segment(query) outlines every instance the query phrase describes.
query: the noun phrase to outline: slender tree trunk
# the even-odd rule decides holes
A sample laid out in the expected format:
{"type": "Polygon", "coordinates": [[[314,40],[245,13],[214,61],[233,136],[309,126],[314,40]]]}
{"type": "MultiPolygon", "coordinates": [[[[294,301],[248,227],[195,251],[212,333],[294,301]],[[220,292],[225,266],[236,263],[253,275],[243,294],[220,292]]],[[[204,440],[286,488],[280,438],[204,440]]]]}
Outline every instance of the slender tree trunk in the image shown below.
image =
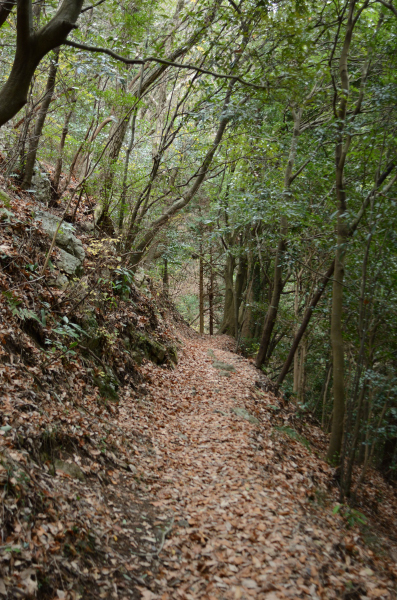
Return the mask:
{"type": "Polygon", "coordinates": [[[299,377],[297,393],[297,398],[299,403],[304,403],[305,397],[306,375],[306,365],[307,349],[308,343],[307,336],[304,336],[301,346],[300,358],[299,371],[299,377]]]}
{"type": "Polygon", "coordinates": [[[235,330],[235,337],[238,342],[239,336],[239,314],[240,308],[242,301],[242,297],[243,291],[247,281],[247,257],[245,253],[239,258],[238,270],[236,275],[236,279],[234,289],[234,308],[235,330]]]}
{"type": "Polygon", "coordinates": [[[242,340],[248,340],[251,336],[252,313],[253,291],[253,287],[255,275],[255,269],[254,267],[252,274],[250,283],[248,287],[245,302],[243,314],[242,313],[241,336],[242,340]]]}
{"type": "Polygon", "coordinates": [[[54,195],[57,196],[61,174],[62,173],[63,157],[64,148],[69,129],[69,125],[76,106],[77,97],[74,95],[71,101],[72,106],[66,115],[62,132],[59,146],[58,151],[58,157],[56,163],[53,184],[54,195]]]}
{"type": "Polygon", "coordinates": [[[346,471],[343,477],[343,494],[349,498],[351,491],[353,468],[360,435],[361,414],[363,402],[365,395],[367,385],[367,381],[364,379],[363,385],[361,389],[358,401],[356,420],[354,429],[352,437],[352,441],[350,451],[350,455],[347,462],[346,471]]]}
{"type": "MultiPolygon", "coordinates": [[[[302,273],[302,269],[297,275],[295,286],[294,312],[296,321],[295,330],[295,340],[298,330],[298,329],[299,305],[300,280],[302,273]]],[[[297,394],[299,385],[299,368],[300,364],[299,355],[299,351],[295,351],[294,361],[293,390],[294,394],[297,394]]]]}
{"type": "Polygon", "coordinates": [[[334,400],[332,426],[329,446],[327,454],[327,461],[339,465],[344,431],[345,403],[344,360],[344,348],[342,327],[343,307],[343,297],[345,249],[349,233],[345,218],[346,208],[346,195],[344,177],[344,167],[349,145],[349,137],[344,144],[344,128],[346,116],[349,91],[348,57],[354,25],[353,14],[356,0],[351,0],[350,5],[345,37],[339,63],[339,70],[342,92],[338,114],[338,139],[335,151],[336,175],[336,191],[338,207],[337,236],[337,244],[334,273],[332,297],[331,322],[331,342],[333,358],[333,394],[334,400]]]}
{"type": "Polygon", "coordinates": [[[345,233],[346,227],[343,221],[343,216],[345,209],[343,208],[340,212],[338,223],[338,234],[337,243],[338,245],[335,258],[335,266],[333,286],[331,317],[331,340],[333,359],[333,390],[334,402],[332,426],[330,442],[327,455],[327,459],[331,462],[336,463],[340,460],[340,455],[343,437],[344,427],[345,405],[344,362],[344,347],[342,326],[343,304],[344,256],[345,251],[344,247],[347,240],[345,233]]]}
{"type": "MultiPolygon", "coordinates": [[[[25,107],[25,115],[22,130],[18,141],[20,162],[21,170],[21,174],[22,180],[25,172],[26,158],[26,144],[28,140],[32,120],[34,115],[33,104],[33,92],[35,84],[35,79],[33,76],[30,90],[29,97],[27,105],[25,107]]],[[[11,160],[10,164],[6,174],[6,179],[13,168],[14,162],[15,161],[11,160]]]]}
{"type": "MultiPolygon", "coordinates": [[[[373,441],[371,445],[367,444],[369,439],[367,436],[366,454],[363,467],[359,477],[354,488],[353,495],[356,495],[358,489],[363,481],[366,474],[367,470],[371,463],[374,454],[375,444],[373,441]]],[[[374,433],[375,436],[381,425],[387,410],[389,401],[388,396],[383,406],[382,411],[376,426],[374,433]]]]}
{"type": "Polygon", "coordinates": [[[204,332],[204,273],[203,252],[203,248],[202,243],[200,243],[199,258],[199,311],[200,315],[199,322],[199,329],[201,334],[205,333],[204,332]]]}
{"type": "Polygon", "coordinates": [[[322,411],[321,426],[324,431],[325,424],[326,406],[327,401],[328,389],[331,377],[332,369],[332,364],[329,364],[327,371],[325,382],[324,391],[322,397],[322,411]]]}
{"type": "Polygon", "coordinates": [[[169,280],[168,263],[168,259],[164,257],[163,268],[163,290],[164,294],[168,299],[169,295],[169,280]]]}
{"type": "MultiPolygon", "coordinates": [[[[279,304],[282,290],[284,286],[282,276],[284,256],[287,242],[288,221],[285,215],[282,215],[280,221],[280,237],[276,253],[273,284],[273,291],[270,305],[267,312],[259,350],[256,359],[256,367],[260,368],[266,359],[273,330],[277,317],[279,304]]],[[[284,197],[288,199],[291,183],[293,179],[292,172],[296,157],[300,126],[303,111],[302,107],[292,111],[294,121],[294,125],[288,161],[285,173],[284,184],[284,197]]]]}
{"type": "Polygon", "coordinates": [[[80,155],[87,140],[89,136],[91,130],[95,122],[95,117],[90,122],[83,141],[82,141],[73,158],[70,167],[68,175],[61,190],[60,189],[58,193],[60,197],[65,192],[69,185],[71,180],[72,176],[76,174],[76,166],[78,162],[80,155]]]}
{"type": "Polygon", "coordinates": [[[234,336],[235,332],[234,303],[234,284],[233,284],[235,265],[235,257],[229,253],[226,258],[225,271],[224,277],[225,283],[225,294],[224,303],[223,320],[218,333],[224,333],[234,336]]]}
{"type": "Polygon", "coordinates": [[[38,114],[35,125],[33,135],[30,140],[27,158],[25,168],[24,179],[22,185],[23,189],[28,189],[31,187],[35,161],[36,161],[37,150],[50,103],[54,92],[56,75],[58,69],[59,47],[54,50],[54,55],[51,61],[47,83],[46,85],[45,96],[38,114]]]}
{"type": "Polygon", "coordinates": [[[214,281],[213,258],[213,247],[211,243],[210,248],[210,271],[209,294],[208,293],[209,300],[209,333],[212,337],[214,333],[214,281]]]}
{"type": "Polygon", "coordinates": [[[335,261],[333,261],[322,281],[316,293],[313,297],[306,311],[301,324],[295,336],[295,338],[285,362],[277,380],[277,386],[280,386],[284,380],[288,372],[302,336],[303,336],[310,321],[314,309],[321,298],[332,275],[333,277],[335,261]]]}
{"type": "Polygon", "coordinates": [[[256,359],[256,365],[258,369],[265,363],[274,326],[276,321],[281,294],[283,287],[282,273],[284,252],[286,247],[287,223],[287,219],[282,215],[281,224],[280,238],[277,249],[275,261],[275,266],[273,286],[273,291],[269,308],[267,312],[259,350],[256,359]]]}

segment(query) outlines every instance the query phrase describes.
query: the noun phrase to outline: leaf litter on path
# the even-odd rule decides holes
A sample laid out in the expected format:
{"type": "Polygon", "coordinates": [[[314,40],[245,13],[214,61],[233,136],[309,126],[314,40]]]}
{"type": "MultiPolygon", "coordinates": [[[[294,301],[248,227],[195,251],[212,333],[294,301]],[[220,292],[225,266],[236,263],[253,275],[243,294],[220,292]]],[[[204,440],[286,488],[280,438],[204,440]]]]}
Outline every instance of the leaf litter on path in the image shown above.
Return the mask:
{"type": "MultiPolygon", "coordinates": [[[[343,519],[332,511],[335,504],[330,489],[333,470],[298,440],[284,435],[274,427],[282,402],[270,394],[255,389],[258,372],[251,363],[227,350],[227,338],[190,336],[183,340],[184,350],[176,370],[168,371],[148,363],[143,367],[152,382],[141,410],[152,433],[154,454],[142,458],[141,469],[151,476],[147,490],[156,499],[153,503],[160,510],[175,513],[174,525],[157,563],[152,595],[145,591],[142,598],[175,599],[232,599],[333,598],[338,599],[395,598],[395,564],[391,561],[380,561],[364,543],[358,529],[347,530],[343,519]],[[218,363],[231,365],[230,378],[221,377],[220,371],[213,367],[214,357],[218,363]]],[[[128,402],[120,409],[125,411],[124,425],[128,427],[128,402]]]]}

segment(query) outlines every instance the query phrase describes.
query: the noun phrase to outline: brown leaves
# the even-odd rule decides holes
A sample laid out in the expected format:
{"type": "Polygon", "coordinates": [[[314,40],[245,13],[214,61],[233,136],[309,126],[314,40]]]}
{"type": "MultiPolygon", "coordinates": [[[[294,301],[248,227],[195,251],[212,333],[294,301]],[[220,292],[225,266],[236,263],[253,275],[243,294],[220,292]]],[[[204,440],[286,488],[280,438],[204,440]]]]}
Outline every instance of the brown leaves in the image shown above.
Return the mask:
{"type": "MultiPolygon", "coordinates": [[[[21,329],[7,307],[0,306],[0,384],[1,388],[0,461],[1,528],[0,571],[0,597],[16,598],[43,594],[52,600],[85,600],[141,597],[145,600],[278,599],[287,598],[340,599],[393,598],[392,563],[366,547],[359,530],[346,530],[342,516],[333,514],[332,470],[312,451],[285,433],[295,427],[319,453],[326,437],[313,426],[307,433],[293,410],[266,391],[255,389],[257,372],[251,363],[232,353],[234,344],[226,337],[202,338],[184,327],[182,359],[173,371],[146,362],[134,368],[134,379],[129,379],[123,334],[130,322],[165,342],[176,333],[172,322],[158,317],[154,304],[134,291],[134,307],[117,299],[115,308],[106,309],[98,303],[88,307],[101,323],[107,353],[102,363],[116,365],[122,383],[117,404],[101,398],[91,376],[99,377],[103,366],[77,355],[73,360],[58,356],[44,371],[40,368],[42,351],[21,329]],[[107,334],[121,331],[110,343],[107,334]]],[[[11,264],[9,256],[17,251],[12,235],[3,228],[0,243],[11,269],[0,271],[0,282],[6,290],[18,285],[18,293],[28,308],[43,301],[70,308],[62,291],[28,284],[21,255],[11,264]]],[[[393,493],[382,488],[383,497],[388,499],[388,523],[393,523],[397,509],[393,493]]],[[[30,208],[21,204],[26,222],[30,208]]],[[[372,502],[376,493],[365,487],[372,502]]],[[[94,272],[95,259],[87,259],[94,272]]]]}
{"type": "MultiPolygon", "coordinates": [[[[151,424],[155,447],[162,451],[147,459],[147,468],[160,474],[152,489],[157,495],[154,505],[172,508],[176,514],[176,531],[164,546],[163,563],[168,570],[161,571],[159,598],[245,598],[339,598],[349,590],[349,580],[366,591],[388,589],[382,586],[372,587],[367,573],[360,573],[370,559],[359,536],[344,542],[342,520],[332,513],[333,503],[323,508],[308,501],[308,496],[320,489],[324,499],[332,470],[299,442],[287,438],[272,428],[272,419],[279,400],[263,392],[247,393],[253,386],[257,374],[250,364],[223,350],[223,338],[202,340],[185,338],[183,359],[174,372],[161,372],[149,363],[143,368],[151,378],[150,395],[151,424]],[[214,349],[218,360],[235,366],[230,378],[221,377],[208,358],[208,347],[214,349]],[[259,426],[248,422],[247,413],[262,420],[259,426]],[[243,408],[235,414],[231,409],[235,407],[243,408]]],[[[387,580],[377,571],[376,580],[387,580]]],[[[286,412],[287,424],[291,417],[286,412]]]]}

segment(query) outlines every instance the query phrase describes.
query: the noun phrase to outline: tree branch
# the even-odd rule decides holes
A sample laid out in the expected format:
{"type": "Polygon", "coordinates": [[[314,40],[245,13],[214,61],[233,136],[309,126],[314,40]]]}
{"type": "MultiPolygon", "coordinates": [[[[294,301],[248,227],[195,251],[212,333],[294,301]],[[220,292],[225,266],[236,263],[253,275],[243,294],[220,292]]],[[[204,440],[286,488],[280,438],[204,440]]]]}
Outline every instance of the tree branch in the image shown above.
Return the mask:
{"type": "MultiPolygon", "coordinates": [[[[349,227],[348,233],[350,236],[353,235],[359,224],[371,199],[388,176],[393,170],[396,166],[396,162],[391,162],[386,168],[384,172],[380,176],[376,182],[374,187],[364,200],[356,218],[349,227]]],[[[384,191],[387,192],[395,182],[397,178],[396,174],[393,179],[389,183],[384,191]]]]}
{"type": "Polygon", "coordinates": [[[33,31],[33,24],[32,5],[31,0],[17,0],[17,52],[20,47],[30,41],[31,36],[33,31]]]}
{"type": "Polygon", "coordinates": [[[6,0],[0,4],[0,27],[4,24],[8,17],[8,16],[16,4],[16,0],[6,0]]]}
{"type": "Polygon", "coordinates": [[[121,56],[109,49],[82,44],[68,40],[63,43],[65,45],[78,49],[90,52],[95,52],[107,54],[113,58],[126,64],[145,64],[151,62],[158,63],[167,66],[172,66],[178,68],[193,70],[200,73],[210,75],[217,78],[221,78],[240,82],[243,85],[251,87],[260,90],[266,90],[265,86],[258,85],[244,80],[238,76],[222,74],[218,73],[189,64],[179,63],[164,59],[151,56],[144,59],[131,59],[121,56]]]}
{"type": "Polygon", "coordinates": [[[98,6],[105,2],[107,0],[100,0],[97,3],[84,8],[84,9],[81,10],[80,14],[81,14],[98,6]]]}
{"type": "Polygon", "coordinates": [[[391,3],[393,2],[388,3],[383,0],[378,0],[376,1],[380,3],[384,6],[393,12],[396,17],[397,17],[397,8],[391,3]]]}

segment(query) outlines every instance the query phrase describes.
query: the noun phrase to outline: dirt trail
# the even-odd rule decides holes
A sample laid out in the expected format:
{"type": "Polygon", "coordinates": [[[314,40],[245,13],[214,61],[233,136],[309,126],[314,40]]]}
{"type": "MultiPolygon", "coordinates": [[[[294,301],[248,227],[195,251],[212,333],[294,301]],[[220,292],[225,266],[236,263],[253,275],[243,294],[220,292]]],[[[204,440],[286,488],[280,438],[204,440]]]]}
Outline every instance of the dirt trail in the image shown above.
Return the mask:
{"type": "MultiPolygon", "coordinates": [[[[365,548],[357,531],[346,531],[343,520],[332,512],[333,504],[325,505],[326,485],[330,478],[330,468],[303,444],[274,429],[279,408],[271,395],[255,392],[254,384],[258,375],[252,364],[225,349],[226,338],[185,338],[179,364],[173,372],[147,364],[145,370],[152,381],[145,402],[154,451],[151,456],[141,457],[149,477],[154,506],[161,513],[174,516],[172,530],[165,541],[158,561],[148,562],[148,573],[154,575],[151,591],[141,588],[144,599],[225,599],[254,598],[272,600],[280,598],[395,598],[390,573],[381,572],[372,553],[365,548]]],[[[125,400],[120,408],[125,426],[128,421],[129,403],[125,400]]]]}

